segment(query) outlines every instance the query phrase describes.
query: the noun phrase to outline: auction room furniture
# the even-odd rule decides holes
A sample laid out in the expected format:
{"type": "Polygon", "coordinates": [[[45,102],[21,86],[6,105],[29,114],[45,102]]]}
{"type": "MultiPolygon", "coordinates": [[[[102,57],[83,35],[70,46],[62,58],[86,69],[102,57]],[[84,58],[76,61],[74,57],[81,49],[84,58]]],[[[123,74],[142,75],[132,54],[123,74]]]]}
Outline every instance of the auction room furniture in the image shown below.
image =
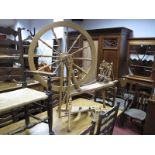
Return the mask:
{"type": "Polygon", "coordinates": [[[140,129],[142,135],[143,133],[144,126],[146,115],[147,115],[146,111],[148,104],[148,100],[150,96],[150,94],[146,92],[141,90],[141,86],[137,84],[136,85],[135,91],[134,93],[134,97],[130,104],[128,106],[124,113],[125,117],[129,117],[132,123],[133,120],[138,120],[140,123],[140,129]]]}
{"type": "Polygon", "coordinates": [[[155,38],[133,38],[128,40],[128,55],[126,61],[127,59],[126,75],[124,76],[128,81],[130,83],[140,83],[145,86],[150,88],[149,89],[148,91],[151,93],[153,93],[155,84],[155,60],[154,62],[155,56],[155,38]]]}
{"type": "MultiPolygon", "coordinates": [[[[96,50],[97,68],[97,73],[95,70],[92,74],[92,79],[96,79],[97,75],[98,73],[99,75],[99,67],[102,61],[104,60],[110,63],[113,63],[113,72],[115,79],[117,79],[122,76],[125,72],[126,61],[127,53],[127,39],[131,37],[132,37],[132,30],[122,27],[118,27],[120,28],[109,28],[99,29],[87,30],[87,31],[90,35],[95,45],[96,50]]],[[[74,47],[74,49],[76,49],[87,46],[88,44],[86,39],[81,37],[78,41],[74,47]]],[[[68,46],[70,47],[73,42],[78,34],[77,32],[71,32],[69,33],[68,42],[68,46]]],[[[85,53],[83,53],[83,56],[87,56],[88,59],[90,57],[89,50],[90,49],[85,49],[85,53]],[[86,53],[87,51],[87,55],[86,53]]],[[[86,64],[84,65],[88,65],[90,64],[86,64]]]]}
{"type": "MultiPolygon", "coordinates": [[[[92,116],[87,112],[82,113],[80,118],[79,116],[78,118],[78,114],[76,114],[72,115],[71,119],[72,123],[71,124],[71,129],[72,129],[69,133],[67,129],[68,123],[68,118],[66,117],[60,117],[59,119],[58,114],[57,107],[54,107],[53,110],[53,130],[56,135],[78,135],[87,128],[91,124],[92,120],[92,116]]],[[[46,136],[48,133],[48,126],[44,123],[40,123],[35,126],[34,127],[17,134],[21,134],[23,135],[27,134],[34,135],[38,134],[41,135],[45,134],[46,136]]],[[[73,105],[76,106],[87,106],[94,107],[103,108],[103,105],[99,103],[89,100],[81,98],[78,99],[73,101],[73,105]]],[[[2,128],[0,128],[0,134],[7,134],[12,132],[10,131],[23,127],[24,123],[24,120],[21,120],[21,121],[11,124],[2,128]]],[[[42,118],[42,119],[46,118],[46,112],[42,112],[44,113],[37,114],[36,116],[42,118]]],[[[105,112],[110,110],[112,108],[107,106],[105,108],[105,112]]],[[[34,123],[37,121],[32,118],[30,118],[31,122],[34,123]]],[[[117,115],[119,116],[121,112],[121,110],[119,110],[117,115]]]]}
{"type": "Polygon", "coordinates": [[[94,134],[96,123],[95,121],[92,121],[90,126],[89,126],[85,129],[83,129],[85,130],[81,132],[80,135],[94,135],[94,134]]]}
{"type": "Polygon", "coordinates": [[[41,74],[49,78],[47,80],[48,85],[47,92],[48,93],[38,91],[30,88],[27,88],[26,77],[23,54],[23,48],[22,43],[21,30],[22,29],[18,28],[18,31],[12,30],[14,29],[8,28],[0,27],[0,33],[7,35],[6,39],[0,41],[1,48],[0,49],[1,54],[0,57],[1,60],[4,60],[4,62],[0,68],[1,74],[1,80],[4,81],[9,81],[17,79],[20,79],[22,83],[22,88],[15,90],[7,92],[1,93],[0,96],[0,120],[6,119],[6,113],[15,111],[19,108],[23,108],[25,121],[25,127],[20,130],[23,130],[35,125],[30,124],[30,121],[29,116],[30,116],[42,122],[42,121],[48,123],[49,127],[49,133],[53,135],[52,126],[52,104],[51,83],[51,79],[53,75],[52,73],[36,72],[30,72],[36,74],[41,74]],[[45,101],[46,105],[39,105],[42,106],[46,109],[48,116],[49,117],[45,120],[41,120],[41,119],[34,116],[30,113],[29,108],[32,104],[36,104],[38,105],[37,101],[45,101]],[[6,64],[7,60],[8,60],[8,64],[4,69],[3,65],[6,64]]]}
{"type": "MultiPolygon", "coordinates": [[[[54,78],[58,81],[52,81],[52,90],[58,93],[59,97],[58,109],[58,118],[66,117],[67,122],[66,123],[68,131],[72,131],[75,126],[73,124],[82,117],[78,117],[83,113],[86,113],[95,111],[96,112],[100,111],[106,107],[102,105],[102,107],[98,109],[99,103],[97,107],[89,107],[89,100],[84,101],[81,106],[76,106],[77,100],[72,100],[72,97],[86,92],[91,91],[108,88],[116,84],[117,80],[106,79],[106,77],[104,81],[95,81],[90,78],[92,74],[96,69],[97,63],[97,57],[94,44],[89,34],[79,26],[73,23],[64,21],[66,22],[59,22],[53,23],[43,27],[38,33],[34,36],[29,48],[28,57],[31,72],[35,73],[42,72],[48,69],[47,75],[50,75],[51,72],[56,74],[54,78]],[[47,64],[39,68],[38,69],[33,59],[37,56],[48,60],[47,64]],[[48,49],[47,53],[38,54],[40,53],[35,53],[35,49],[38,42],[48,49]],[[72,43],[68,45],[69,34],[71,29],[78,31],[78,35],[74,39],[72,43]],[[61,43],[58,37],[56,31],[57,27],[63,27],[64,31],[64,38],[61,43]],[[86,40],[86,41],[83,47],[77,46],[79,41],[81,38],[86,40]],[[51,42],[50,39],[47,41],[43,36],[49,34],[51,37],[51,42]],[[53,39],[56,43],[56,45],[52,45],[53,39]],[[73,120],[72,119],[77,113],[77,117],[73,120]],[[85,50],[89,48],[89,51],[85,50]],[[84,102],[86,105],[85,107],[84,102]]],[[[34,78],[47,88],[50,86],[44,76],[36,75],[35,74],[34,78]]],[[[61,122],[60,120],[57,122],[61,122]]],[[[57,118],[53,119],[56,120],[57,118]]]]}
{"type": "Polygon", "coordinates": [[[86,134],[95,135],[93,134],[100,135],[112,135],[115,124],[117,118],[117,114],[119,109],[119,102],[117,105],[106,111],[99,112],[97,115],[98,120],[96,120],[96,123],[94,120],[92,121],[90,126],[80,133],[82,135],[88,135],[86,134]],[[97,126],[95,129],[95,125],[97,126]]]}
{"type": "Polygon", "coordinates": [[[97,128],[96,135],[112,135],[115,124],[117,117],[117,115],[119,107],[119,102],[116,106],[112,107],[113,108],[106,112],[100,112],[99,115],[99,119],[97,124],[97,128]]]}

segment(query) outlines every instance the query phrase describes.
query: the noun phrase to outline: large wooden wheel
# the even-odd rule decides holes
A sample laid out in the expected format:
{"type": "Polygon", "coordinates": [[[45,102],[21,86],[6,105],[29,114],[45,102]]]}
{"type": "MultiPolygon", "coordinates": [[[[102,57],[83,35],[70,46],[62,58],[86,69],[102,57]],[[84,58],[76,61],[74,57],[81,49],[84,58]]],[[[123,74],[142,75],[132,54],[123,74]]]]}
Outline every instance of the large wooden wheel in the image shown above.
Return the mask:
{"type": "MultiPolygon", "coordinates": [[[[48,67],[48,71],[57,73],[55,79],[58,79],[58,81],[56,82],[53,82],[52,86],[52,90],[57,91],[59,91],[60,85],[59,79],[61,79],[62,78],[66,79],[68,74],[64,73],[69,70],[67,65],[66,64],[70,63],[71,60],[72,64],[72,72],[77,72],[74,74],[72,74],[77,81],[79,85],[84,84],[88,82],[92,74],[96,68],[96,54],[95,47],[93,41],[88,33],[79,26],[78,25],[71,22],[55,22],[44,27],[35,35],[32,41],[29,49],[28,58],[30,69],[32,71],[45,71],[48,67]],[[40,59],[47,59],[47,61],[46,65],[40,67],[36,67],[40,65],[38,63],[37,66],[35,60],[37,56],[40,59]],[[73,42],[69,45],[69,35],[71,31],[76,31],[78,35],[74,38],[73,42]],[[63,30],[63,38],[61,42],[56,32],[58,28],[62,28],[63,30]],[[36,52],[36,47],[37,45],[39,50],[40,45],[45,46],[48,51],[44,52],[44,50],[41,54],[38,52],[36,52]],[[81,39],[86,41],[88,45],[84,45],[81,47],[77,47],[76,45],[81,39]],[[89,57],[87,57],[87,49],[89,49],[89,57]],[[64,75],[63,77],[59,74],[63,71],[64,75]],[[48,37],[51,36],[51,38],[48,37]]],[[[43,86],[47,87],[47,82],[45,78],[39,75],[35,75],[35,79],[39,81],[43,86]]],[[[74,85],[74,81],[71,81],[72,85],[74,85]]],[[[65,84],[62,85],[65,87],[65,84]]]]}

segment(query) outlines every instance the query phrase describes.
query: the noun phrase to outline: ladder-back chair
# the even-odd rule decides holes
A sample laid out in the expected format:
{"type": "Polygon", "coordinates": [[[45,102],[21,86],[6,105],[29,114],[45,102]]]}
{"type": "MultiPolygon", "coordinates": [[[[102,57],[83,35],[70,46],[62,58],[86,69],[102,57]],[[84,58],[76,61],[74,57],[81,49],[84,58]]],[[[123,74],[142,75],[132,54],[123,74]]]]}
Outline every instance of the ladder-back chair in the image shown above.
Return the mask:
{"type": "MultiPolygon", "coordinates": [[[[4,114],[7,112],[13,111],[19,108],[24,108],[24,110],[25,126],[21,129],[16,131],[12,131],[11,134],[15,134],[17,132],[22,131],[35,125],[30,123],[30,116],[42,122],[48,123],[49,129],[49,134],[53,134],[52,127],[52,104],[51,83],[51,79],[54,75],[51,73],[37,72],[33,72],[31,73],[37,74],[41,74],[47,77],[48,85],[47,91],[46,92],[42,92],[29,88],[27,88],[26,77],[26,73],[24,64],[23,49],[22,41],[21,30],[19,27],[17,31],[16,31],[11,28],[0,27],[0,34],[6,35],[5,39],[1,40],[0,41],[0,61],[4,63],[0,63],[0,82],[4,82],[8,80],[21,80],[22,82],[22,87],[19,89],[2,93],[0,95],[0,116],[6,116],[2,114],[4,114]],[[44,106],[47,111],[48,117],[46,120],[41,120],[41,119],[37,117],[32,115],[29,111],[29,105],[34,104],[39,101],[44,101],[46,102],[45,106],[44,106]]],[[[0,117],[0,121],[6,118],[0,117]]]]}

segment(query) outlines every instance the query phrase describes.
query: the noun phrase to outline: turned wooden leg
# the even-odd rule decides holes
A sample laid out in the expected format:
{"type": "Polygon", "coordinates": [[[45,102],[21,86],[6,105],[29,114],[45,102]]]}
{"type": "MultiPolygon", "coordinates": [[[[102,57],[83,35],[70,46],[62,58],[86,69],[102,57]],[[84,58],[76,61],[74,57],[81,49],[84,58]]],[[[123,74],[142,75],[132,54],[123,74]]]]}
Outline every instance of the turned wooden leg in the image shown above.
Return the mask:
{"type": "Polygon", "coordinates": [[[26,106],[24,107],[25,117],[25,127],[28,128],[29,126],[30,121],[28,111],[29,110],[28,106],[26,106]]]}

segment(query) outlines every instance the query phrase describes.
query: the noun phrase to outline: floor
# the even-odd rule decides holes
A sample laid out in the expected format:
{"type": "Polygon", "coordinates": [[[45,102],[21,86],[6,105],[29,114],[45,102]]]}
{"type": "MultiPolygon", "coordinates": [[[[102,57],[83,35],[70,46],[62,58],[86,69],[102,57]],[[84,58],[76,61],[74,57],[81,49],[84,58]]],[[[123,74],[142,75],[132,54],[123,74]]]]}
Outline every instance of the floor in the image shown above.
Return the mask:
{"type": "MultiPolygon", "coordinates": [[[[134,121],[131,123],[130,121],[126,120],[124,124],[124,127],[119,127],[119,121],[118,119],[114,128],[113,135],[140,135],[140,132],[137,126],[134,121]]],[[[18,134],[27,135],[48,135],[48,125],[44,123],[39,123],[39,124],[30,129],[24,131],[24,132],[18,134]]],[[[22,120],[16,123],[12,124],[0,129],[0,135],[5,134],[10,132],[10,130],[14,130],[18,127],[19,128],[23,126],[24,126],[24,120],[22,120]]],[[[45,118],[46,114],[42,113],[37,115],[41,118],[45,118]]],[[[64,125],[62,121],[61,123],[58,123],[64,128],[62,129],[66,131],[67,128],[64,125]]],[[[61,131],[62,134],[70,135],[71,134],[77,134],[75,133],[71,133],[73,132],[67,133],[69,132],[63,132],[61,131]]],[[[31,122],[35,123],[37,121],[32,119],[31,122]]],[[[79,124],[77,127],[77,123],[75,124],[76,128],[79,128],[79,124]]],[[[61,120],[56,120],[54,121],[58,122],[61,120]]],[[[85,121],[87,117],[84,117],[85,121]]],[[[59,128],[60,128],[60,126],[56,127],[59,128]]],[[[56,124],[55,122],[54,124],[56,124]]]]}
{"type": "Polygon", "coordinates": [[[117,123],[116,124],[114,128],[113,135],[140,135],[140,131],[138,125],[138,123],[132,122],[132,123],[127,120],[124,124],[124,127],[119,127],[117,123]]]}
{"type": "MultiPolygon", "coordinates": [[[[118,127],[118,125],[115,125],[113,133],[113,135],[140,135],[140,133],[138,129],[137,130],[136,126],[131,125],[125,126],[122,128],[118,127]]],[[[46,124],[44,123],[40,123],[42,124],[39,124],[31,129],[31,130],[28,131],[28,130],[22,134],[39,135],[37,134],[46,135],[48,134],[48,128],[46,124]]]]}
{"type": "MultiPolygon", "coordinates": [[[[140,133],[138,129],[135,125],[129,124],[131,125],[127,124],[123,127],[120,127],[116,124],[114,128],[113,135],[140,135],[140,133]]],[[[48,135],[48,128],[47,124],[43,123],[39,123],[39,124],[30,129],[23,131],[25,132],[17,133],[20,135],[48,135]]]]}
{"type": "Polygon", "coordinates": [[[126,128],[128,127],[121,128],[117,126],[115,126],[113,133],[113,135],[140,135],[138,131],[134,128],[126,128]]]}

